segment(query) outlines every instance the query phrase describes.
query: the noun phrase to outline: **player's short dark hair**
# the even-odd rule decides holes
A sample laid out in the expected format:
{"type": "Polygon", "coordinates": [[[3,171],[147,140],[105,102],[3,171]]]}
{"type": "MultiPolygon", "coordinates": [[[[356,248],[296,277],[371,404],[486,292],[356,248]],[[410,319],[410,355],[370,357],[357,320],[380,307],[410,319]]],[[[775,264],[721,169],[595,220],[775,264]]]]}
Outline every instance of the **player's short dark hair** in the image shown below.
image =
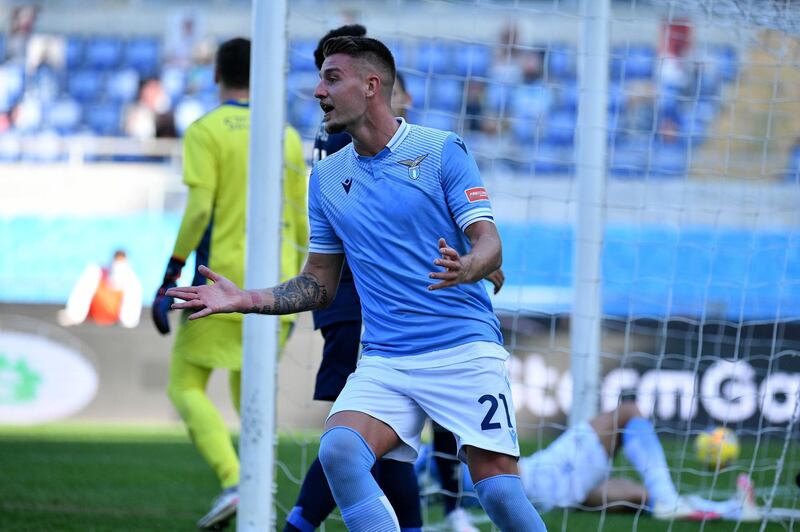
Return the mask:
{"type": "Polygon", "coordinates": [[[337,37],[345,36],[362,37],[366,35],[367,31],[363,25],[359,24],[350,24],[348,25],[344,25],[329,31],[320,39],[314,53],[314,59],[317,70],[320,70],[325,57],[323,52],[325,44],[329,39],[337,37]]]}
{"type": "Polygon", "coordinates": [[[394,58],[390,50],[380,41],[376,39],[367,37],[357,37],[343,36],[329,39],[325,44],[323,51],[326,58],[335,54],[344,54],[357,59],[364,59],[376,66],[385,70],[389,77],[385,82],[390,92],[396,77],[396,70],[394,58]]]}
{"type": "Polygon", "coordinates": [[[216,66],[221,83],[228,88],[237,89],[245,89],[249,88],[250,76],[250,64],[251,40],[244,38],[233,38],[221,44],[218,49],[216,55],[216,66]]]}

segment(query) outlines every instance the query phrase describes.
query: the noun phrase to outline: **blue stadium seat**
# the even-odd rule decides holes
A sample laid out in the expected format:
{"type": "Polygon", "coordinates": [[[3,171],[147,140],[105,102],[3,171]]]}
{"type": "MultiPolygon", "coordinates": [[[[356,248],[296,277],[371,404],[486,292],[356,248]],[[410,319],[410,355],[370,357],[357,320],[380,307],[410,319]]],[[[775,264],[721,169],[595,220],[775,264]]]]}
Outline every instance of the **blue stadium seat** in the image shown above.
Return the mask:
{"type": "Polygon", "coordinates": [[[650,155],[649,176],[672,178],[685,178],[687,173],[688,165],[688,155],[686,143],[681,138],[669,143],[659,142],[654,142],[650,155]]]}
{"type": "Polygon", "coordinates": [[[557,147],[571,147],[574,143],[576,124],[576,115],[571,112],[561,112],[553,113],[547,117],[545,124],[546,138],[548,142],[557,147]]]}
{"type": "Polygon", "coordinates": [[[288,108],[288,118],[290,122],[301,134],[310,136],[315,134],[319,126],[322,114],[317,100],[304,97],[298,97],[292,99],[288,108]]]}
{"type": "Polygon", "coordinates": [[[51,66],[47,64],[42,64],[37,69],[30,77],[28,81],[28,87],[33,90],[42,102],[48,103],[53,101],[59,96],[62,91],[62,75],[51,66]]]}
{"type": "Polygon", "coordinates": [[[163,89],[172,101],[177,101],[186,91],[187,80],[186,79],[186,72],[182,69],[177,67],[167,66],[162,70],[160,78],[163,89]]]}
{"type": "Polygon", "coordinates": [[[51,130],[45,130],[29,138],[28,148],[23,154],[23,160],[39,163],[49,163],[66,160],[66,155],[61,146],[61,140],[58,134],[51,130]]]}
{"type": "Polygon", "coordinates": [[[794,183],[800,184],[800,144],[795,144],[790,151],[786,170],[782,173],[785,180],[794,183]]]}
{"type": "Polygon", "coordinates": [[[70,98],[66,97],[54,102],[49,108],[47,112],[47,125],[61,135],[69,135],[77,132],[81,122],[82,109],[78,102],[70,98]]]}
{"type": "Polygon", "coordinates": [[[94,101],[100,97],[102,90],[102,74],[96,71],[90,70],[77,70],[69,73],[67,84],[68,92],[70,96],[83,103],[94,101]]]}
{"type": "Polygon", "coordinates": [[[0,33],[0,63],[2,63],[5,59],[6,52],[5,47],[6,42],[4,33],[0,33]]]}
{"type": "Polygon", "coordinates": [[[535,147],[532,170],[534,174],[541,175],[551,174],[564,175],[574,173],[574,153],[571,147],[558,146],[546,141],[540,141],[535,147]]]}
{"type": "Polygon", "coordinates": [[[108,74],[105,91],[106,95],[111,101],[122,104],[132,102],[138,96],[140,77],[138,71],[132,67],[129,67],[114,71],[108,74]]]}
{"type": "Polygon", "coordinates": [[[103,103],[91,105],[86,107],[84,113],[84,122],[95,134],[103,136],[115,136],[120,134],[121,128],[121,110],[119,105],[111,103],[103,103]]]}
{"type": "Polygon", "coordinates": [[[9,111],[22,95],[25,87],[25,79],[24,66],[10,63],[4,65],[0,65],[0,111],[9,111]]]}
{"type": "Polygon", "coordinates": [[[290,72],[298,71],[317,72],[316,66],[314,62],[314,51],[318,43],[317,39],[296,39],[289,42],[288,59],[290,72]]]}
{"type": "Polygon", "coordinates": [[[577,71],[577,53],[574,46],[564,43],[551,43],[546,50],[546,61],[545,78],[549,81],[563,81],[576,79],[577,71]]]}
{"type": "Polygon", "coordinates": [[[401,70],[404,79],[406,91],[411,97],[413,107],[420,109],[430,106],[430,103],[427,99],[428,90],[427,92],[428,81],[425,76],[417,72],[401,70]]]}
{"type": "Polygon", "coordinates": [[[425,126],[448,131],[455,131],[457,128],[457,119],[454,114],[440,111],[428,111],[421,113],[419,124],[425,126]]]}
{"type": "Polygon", "coordinates": [[[487,110],[498,115],[508,116],[511,112],[512,94],[515,85],[490,81],[487,83],[486,100],[487,110]]]}
{"type": "Polygon", "coordinates": [[[454,73],[464,77],[487,77],[490,69],[493,57],[492,49],[489,46],[477,44],[470,44],[457,47],[453,55],[454,73]]]}
{"type": "Polygon", "coordinates": [[[453,69],[453,62],[451,56],[451,48],[445,43],[438,40],[429,40],[419,43],[416,49],[415,60],[414,65],[415,69],[423,73],[433,73],[437,74],[450,73],[453,69]]]}
{"type": "Polygon", "coordinates": [[[175,107],[174,113],[176,130],[181,137],[190,124],[202,116],[205,112],[204,105],[198,98],[190,97],[186,97],[179,102],[175,107]]]}
{"type": "Polygon", "coordinates": [[[397,69],[413,69],[416,49],[416,44],[407,40],[391,39],[384,42],[390,50],[394,57],[397,69]]]}
{"type": "Polygon", "coordinates": [[[461,80],[449,78],[434,78],[430,79],[430,96],[429,100],[432,107],[443,111],[460,112],[462,108],[464,97],[464,86],[461,80]]]}
{"type": "Polygon", "coordinates": [[[641,79],[652,79],[654,73],[656,60],[656,52],[654,47],[648,44],[628,44],[614,46],[611,51],[610,74],[611,81],[617,83],[623,83],[627,81],[641,79]]]}
{"type": "Polygon", "coordinates": [[[22,153],[22,142],[19,133],[12,131],[5,131],[0,137],[0,161],[5,162],[14,162],[19,161],[22,153]]]}
{"type": "Polygon", "coordinates": [[[513,117],[508,120],[514,142],[522,146],[526,146],[535,145],[538,141],[540,135],[540,131],[543,126],[540,120],[529,117],[513,117]]]}
{"type": "Polygon", "coordinates": [[[145,78],[157,75],[160,65],[160,41],[158,37],[136,37],[129,40],[124,50],[124,65],[135,69],[141,77],[145,78]]]}
{"type": "Polygon", "coordinates": [[[16,120],[14,124],[15,129],[23,133],[30,133],[38,131],[44,126],[44,108],[41,101],[32,93],[27,93],[19,103],[16,120]]]}
{"type": "Polygon", "coordinates": [[[187,73],[187,91],[190,93],[201,93],[209,91],[217,92],[217,90],[214,78],[214,67],[210,65],[201,65],[203,66],[192,67],[187,73]]]}
{"type": "Polygon", "coordinates": [[[85,56],[87,67],[103,70],[119,67],[122,57],[122,40],[117,37],[109,36],[95,37],[89,37],[86,47],[85,56]]]}
{"type": "Polygon", "coordinates": [[[649,155],[649,140],[645,139],[639,140],[620,140],[613,143],[610,147],[608,155],[609,161],[609,170],[612,175],[618,177],[640,177],[644,172],[649,155]]]}
{"type": "Polygon", "coordinates": [[[297,71],[291,72],[287,75],[287,85],[286,89],[289,94],[294,95],[299,95],[308,98],[313,98],[313,94],[316,87],[320,80],[316,71],[297,71]]]}
{"type": "Polygon", "coordinates": [[[83,65],[85,54],[85,40],[83,37],[76,35],[71,35],[66,37],[65,50],[65,65],[67,70],[70,71],[82,67],[83,65]]]}
{"type": "Polygon", "coordinates": [[[549,87],[542,83],[516,85],[511,89],[509,111],[512,116],[535,118],[546,116],[550,110],[553,103],[553,96],[552,91],[549,87]]]}

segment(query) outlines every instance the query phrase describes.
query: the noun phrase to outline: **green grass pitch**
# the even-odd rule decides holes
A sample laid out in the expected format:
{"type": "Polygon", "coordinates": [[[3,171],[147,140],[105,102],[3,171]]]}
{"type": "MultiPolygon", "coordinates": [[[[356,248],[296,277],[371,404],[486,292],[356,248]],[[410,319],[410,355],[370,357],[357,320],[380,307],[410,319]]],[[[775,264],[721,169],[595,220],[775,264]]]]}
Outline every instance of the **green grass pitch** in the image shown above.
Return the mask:
{"type": "MultiPolygon", "coordinates": [[[[193,531],[196,520],[206,512],[218,488],[212,473],[194,449],[185,433],[179,428],[119,428],[61,425],[31,428],[0,427],[0,530],[27,531],[193,531]]],[[[550,530],[596,531],[602,522],[602,530],[614,531],[623,530],[701,530],[698,523],[661,523],[645,515],[553,511],[543,516],[550,530]]],[[[300,445],[290,437],[280,439],[277,498],[279,509],[277,517],[280,531],[287,509],[291,508],[298,490],[297,482],[316,453],[315,436],[302,438],[309,445],[300,445]]],[[[779,446],[761,446],[757,463],[774,463],[780,452],[779,446]]],[[[683,481],[698,488],[710,485],[710,476],[686,474],[683,481]]],[[[711,531],[734,530],[735,524],[728,522],[708,522],[701,529],[711,531]]],[[[326,523],[326,531],[346,530],[337,516],[326,523]]],[[[730,488],[735,471],[718,477],[717,485],[730,488]]],[[[436,504],[426,515],[428,522],[440,522],[441,514],[436,504]]],[[[755,480],[757,484],[770,482],[775,473],[767,468],[755,480]]],[[[738,526],[739,531],[760,530],[760,524],[738,526]]],[[[798,505],[796,495],[779,502],[783,505],[798,505]]],[[[774,523],[766,530],[786,530],[786,524],[774,523]]],[[[752,456],[752,448],[744,442],[743,456],[752,456]]],[[[533,444],[523,444],[524,452],[533,451],[533,444]]],[[[687,461],[683,466],[692,468],[700,466],[687,461]]],[[[792,478],[779,483],[787,489],[792,478]]],[[[492,530],[488,524],[482,530],[492,530]]]]}

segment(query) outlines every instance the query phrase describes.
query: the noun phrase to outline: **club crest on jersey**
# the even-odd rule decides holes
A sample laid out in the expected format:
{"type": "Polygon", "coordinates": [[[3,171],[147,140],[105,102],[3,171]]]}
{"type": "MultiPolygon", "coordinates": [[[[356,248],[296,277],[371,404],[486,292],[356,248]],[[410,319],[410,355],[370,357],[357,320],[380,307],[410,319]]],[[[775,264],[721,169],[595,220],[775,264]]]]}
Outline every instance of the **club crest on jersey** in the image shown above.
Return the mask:
{"type": "Polygon", "coordinates": [[[419,179],[420,173],[420,165],[422,162],[429,154],[424,154],[414,159],[398,161],[398,163],[407,167],[408,167],[408,174],[410,179],[415,180],[419,179]]]}

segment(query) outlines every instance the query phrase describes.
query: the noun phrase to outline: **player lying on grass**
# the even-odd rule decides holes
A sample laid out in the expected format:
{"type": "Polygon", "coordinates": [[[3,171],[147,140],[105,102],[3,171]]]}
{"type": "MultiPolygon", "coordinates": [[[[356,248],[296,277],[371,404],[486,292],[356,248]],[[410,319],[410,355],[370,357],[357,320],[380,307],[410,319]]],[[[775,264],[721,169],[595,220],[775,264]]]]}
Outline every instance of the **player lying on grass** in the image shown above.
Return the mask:
{"type": "MultiPolygon", "coordinates": [[[[624,402],[613,411],[602,414],[587,422],[571,427],[547,447],[519,461],[520,475],[528,498],[542,512],[557,508],[565,508],[631,510],[645,509],[658,519],[673,519],[696,520],[720,518],[745,521],[761,520],[761,513],[756,506],[752,487],[748,475],[741,475],[737,481],[737,496],[728,501],[714,501],[694,496],[686,497],[679,494],[672,480],[661,444],[651,422],[644,418],[634,402],[624,402]],[[612,459],[620,449],[642,478],[642,483],[626,478],[611,478],[612,459]]],[[[423,471],[427,465],[418,462],[418,470],[423,471]]],[[[470,480],[465,480],[465,491],[469,490],[470,480]]]]}

